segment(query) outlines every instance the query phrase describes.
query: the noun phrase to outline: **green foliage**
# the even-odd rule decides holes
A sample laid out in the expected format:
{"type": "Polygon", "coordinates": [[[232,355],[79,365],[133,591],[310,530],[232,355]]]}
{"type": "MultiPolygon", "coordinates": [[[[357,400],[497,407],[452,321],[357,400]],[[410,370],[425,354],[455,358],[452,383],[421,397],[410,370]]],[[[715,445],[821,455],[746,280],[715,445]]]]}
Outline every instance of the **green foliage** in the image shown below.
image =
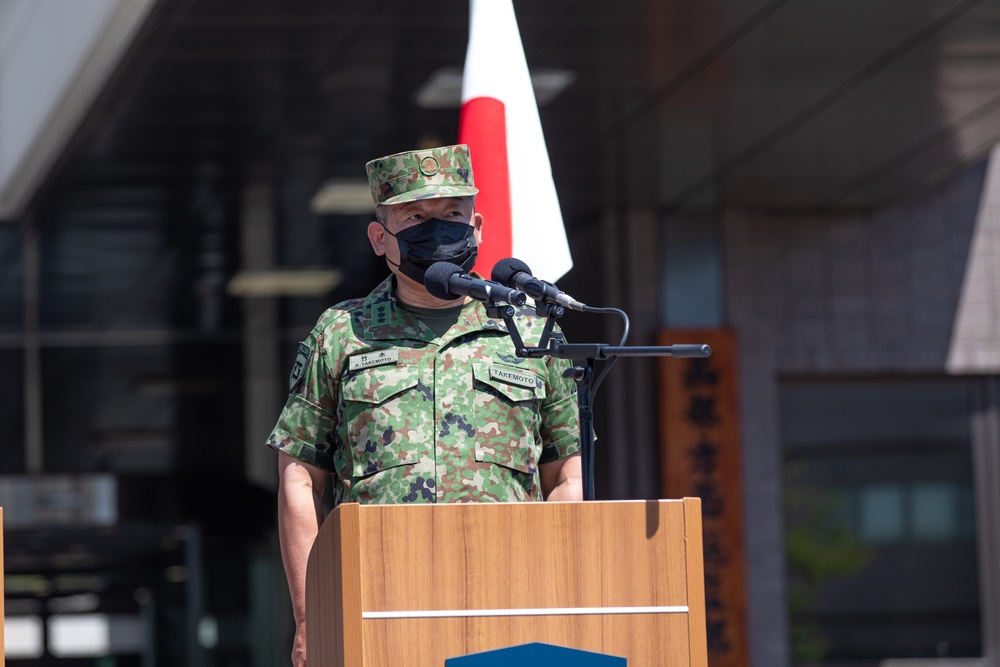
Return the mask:
{"type": "Polygon", "coordinates": [[[829,491],[797,485],[789,481],[786,485],[786,553],[789,585],[788,592],[791,644],[793,659],[796,664],[814,663],[822,659],[830,649],[830,642],[821,635],[817,626],[807,618],[820,598],[824,587],[831,581],[846,579],[860,571],[870,560],[872,554],[855,533],[844,516],[842,500],[829,491]]]}

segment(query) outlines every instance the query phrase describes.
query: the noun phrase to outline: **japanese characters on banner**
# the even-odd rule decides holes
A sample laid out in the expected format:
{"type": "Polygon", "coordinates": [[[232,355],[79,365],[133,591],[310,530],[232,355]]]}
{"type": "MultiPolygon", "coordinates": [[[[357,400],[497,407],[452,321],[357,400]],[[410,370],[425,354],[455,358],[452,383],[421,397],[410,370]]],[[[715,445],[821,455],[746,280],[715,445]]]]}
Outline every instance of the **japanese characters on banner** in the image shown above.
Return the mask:
{"type": "Polygon", "coordinates": [[[664,345],[683,343],[708,343],[712,349],[711,357],[698,359],[659,359],[662,481],[664,498],[700,497],[702,501],[704,537],[706,616],[709,663],[712,667],[745,667],[747,663],[746,594],[740,439],[738,400],[738,368],[734,333],[728,329],[688,330],[669,329],[660,332],[658,343],[664,345]]]}

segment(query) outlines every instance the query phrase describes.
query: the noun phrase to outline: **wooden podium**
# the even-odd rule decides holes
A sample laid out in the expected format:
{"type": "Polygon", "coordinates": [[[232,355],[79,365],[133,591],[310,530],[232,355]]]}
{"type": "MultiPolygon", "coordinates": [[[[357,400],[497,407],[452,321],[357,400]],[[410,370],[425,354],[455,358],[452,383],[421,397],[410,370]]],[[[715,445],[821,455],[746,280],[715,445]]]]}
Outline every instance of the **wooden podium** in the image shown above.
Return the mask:
{"type": "Polygon", "coordinates": [[[629,667],[707,667],[700,499],[654,501],[412,505],[341,505],[325,520],[310,556],[307,571],[307,656],[311,667],[444,667],[445,659],[534,641],[625,657],[629,667]]]}

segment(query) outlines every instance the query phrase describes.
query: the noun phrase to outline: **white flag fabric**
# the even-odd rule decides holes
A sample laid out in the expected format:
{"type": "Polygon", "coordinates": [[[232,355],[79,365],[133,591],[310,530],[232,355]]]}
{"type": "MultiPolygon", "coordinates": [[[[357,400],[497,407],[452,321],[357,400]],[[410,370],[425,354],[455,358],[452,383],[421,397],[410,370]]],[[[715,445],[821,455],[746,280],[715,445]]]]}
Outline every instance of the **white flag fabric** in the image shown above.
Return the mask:
{"type": "Polygon", "coordinates": [[[560,279],[573,266],[529,73],[511,0],[470,0],[470,35],[463,77],[459,142],[469,144],[478,195],[476,209],[484,215],[483,241],[475,269],[488,277],[493,265],[502,258],[514,257],[526,263],[537,277],[551,281],[560,279]]]}

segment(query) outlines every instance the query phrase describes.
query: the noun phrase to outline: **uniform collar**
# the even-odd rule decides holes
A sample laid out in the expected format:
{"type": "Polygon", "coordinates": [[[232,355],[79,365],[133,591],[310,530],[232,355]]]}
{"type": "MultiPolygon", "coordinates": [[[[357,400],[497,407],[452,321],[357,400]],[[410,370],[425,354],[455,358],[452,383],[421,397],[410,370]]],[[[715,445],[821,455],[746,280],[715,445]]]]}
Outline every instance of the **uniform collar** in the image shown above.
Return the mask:
{"type": "MultiPolygon", "coordinates": [[[[507,328],[502,320],[491,320],[486,314],[485,306],[477,301],[473,302],[473,307],[464,309],[458,321],[445,335],[442,339],[437,339],[432,331],[427,327],[412,313],[401,307],[396,297],[394,276],[390,275],[368,295],[363,304],[363,327],[365,338],[369,340],[417,340],[427,342],[437,342],[442,345],[461,335],[475,331],[488,330],[507,332],[507,328]]],[[[479,278],[479,274],[471,273],[473,277],[479,278]]]]}

